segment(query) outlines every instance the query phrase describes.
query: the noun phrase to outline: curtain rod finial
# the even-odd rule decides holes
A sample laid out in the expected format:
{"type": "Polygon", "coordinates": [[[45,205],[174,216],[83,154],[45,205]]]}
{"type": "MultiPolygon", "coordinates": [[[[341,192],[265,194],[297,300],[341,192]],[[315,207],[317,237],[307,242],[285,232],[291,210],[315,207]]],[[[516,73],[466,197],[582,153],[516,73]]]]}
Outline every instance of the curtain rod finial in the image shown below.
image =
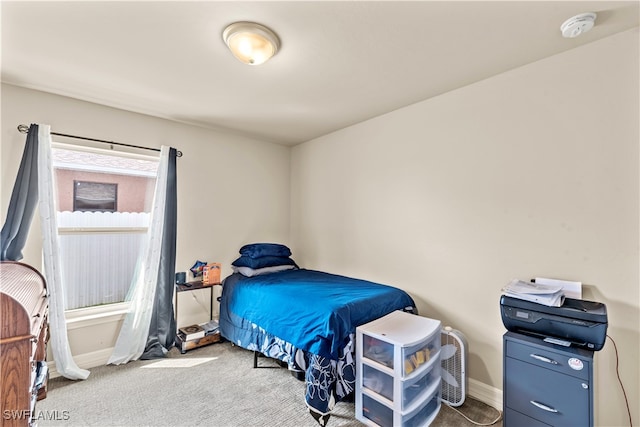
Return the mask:
{"type": "Polygon", "coordinates": [[[19,124],[17,128],[19,132],[24,133],[28,133],[29,127],[29,126],[23,124],[19,124]]]}

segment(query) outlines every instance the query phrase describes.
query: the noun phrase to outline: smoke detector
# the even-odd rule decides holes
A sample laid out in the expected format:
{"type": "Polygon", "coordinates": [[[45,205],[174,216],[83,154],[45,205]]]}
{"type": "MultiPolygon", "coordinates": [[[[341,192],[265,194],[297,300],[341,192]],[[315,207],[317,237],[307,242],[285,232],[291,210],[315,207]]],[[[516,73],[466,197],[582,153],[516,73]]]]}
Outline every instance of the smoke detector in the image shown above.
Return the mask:
{"type": "Polygon", "coordinates": [[[573,38],[578,36],[590,30],[594,25],[596,17],[596,13],[582,13],[571,18],[565,21],[560,27],[563,37],[568,38],[573,38]]]}

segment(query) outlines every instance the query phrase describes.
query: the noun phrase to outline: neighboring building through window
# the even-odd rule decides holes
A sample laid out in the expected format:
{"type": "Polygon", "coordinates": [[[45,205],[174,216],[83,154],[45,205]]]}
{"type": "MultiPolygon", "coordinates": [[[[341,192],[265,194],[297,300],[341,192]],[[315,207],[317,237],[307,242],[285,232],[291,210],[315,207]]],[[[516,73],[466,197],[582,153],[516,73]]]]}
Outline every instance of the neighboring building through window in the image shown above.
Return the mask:
{"type": "Polygon", "coordinates": [[[112,183],[102,183],[86,181],[80,181],[74,180],[74,188],[73,211],[94,211],[113,212],[117,211],[117,194],[118,184],[112,183]]]}
{"type": "Polygon", "coordinates": [[[65,306],[66,310],[122,302],[127,295],[148,225],[158,166],[159,158],[58,144],[52,150],[57,195],[58,228],[65,295],[65,306]]]}

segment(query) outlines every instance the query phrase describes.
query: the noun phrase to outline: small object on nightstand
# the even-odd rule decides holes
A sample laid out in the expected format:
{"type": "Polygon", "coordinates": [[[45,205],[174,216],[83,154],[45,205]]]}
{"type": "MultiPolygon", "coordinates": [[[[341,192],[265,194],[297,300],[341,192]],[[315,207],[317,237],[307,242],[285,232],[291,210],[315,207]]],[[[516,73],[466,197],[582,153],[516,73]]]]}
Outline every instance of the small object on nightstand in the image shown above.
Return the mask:
{"type": "Polygon", "coordinates": [[[203,267],[203,276],[202,280],[203,284],[207,285],[218,284],[220,283],[221,273],[221,263],[210,263],[203,267]]]}
{"type": "Polygon", "coordinates": [[[196,277],[202,276],[202,272],[204,267],[208,263],[197,260],[194,264],[190,269],[191,272],[193,276],[193,278],[198,278],[196,277]]]}
{"type": "Polygon", "coordinates": [[[186,272],[177,272],[176,275],[175,283],[179,285],[182,285],[186,283],[186,272]]]}

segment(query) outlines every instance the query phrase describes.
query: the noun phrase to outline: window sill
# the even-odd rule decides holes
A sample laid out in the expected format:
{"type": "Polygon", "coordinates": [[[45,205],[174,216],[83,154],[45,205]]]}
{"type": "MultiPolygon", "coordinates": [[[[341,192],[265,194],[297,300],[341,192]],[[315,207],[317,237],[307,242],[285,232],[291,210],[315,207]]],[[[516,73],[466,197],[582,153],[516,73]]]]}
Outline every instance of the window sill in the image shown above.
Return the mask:
{"type": "Polygon", "coordinates": [[[111,322],[115,322],[123,320],[129,308],[129,303],[123,302],[79,309],[69,310],[65,312],[65,316],[68,330],[81,328],[111,322]]]}

